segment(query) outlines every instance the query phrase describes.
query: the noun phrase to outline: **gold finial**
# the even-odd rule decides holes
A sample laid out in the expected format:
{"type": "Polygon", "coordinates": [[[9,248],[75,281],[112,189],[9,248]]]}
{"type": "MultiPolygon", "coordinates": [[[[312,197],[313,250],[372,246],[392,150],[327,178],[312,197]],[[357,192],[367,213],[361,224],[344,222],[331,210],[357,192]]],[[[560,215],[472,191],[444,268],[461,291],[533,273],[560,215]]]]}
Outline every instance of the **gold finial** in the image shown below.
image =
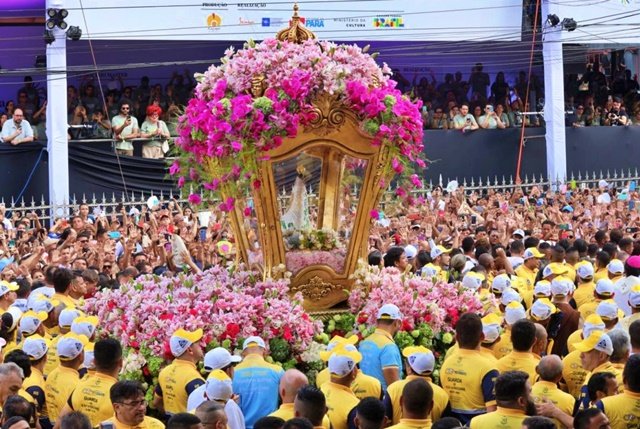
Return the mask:
{"type": "Polygon", "coordinates": [[[286,41],[294,43],[302,43],[307,40],[315,39],[316,35],[311,31],[304,27],[300,21],[300,18],[298,14],[299,8],[297,3],[295,3],[293,8],[294,12],[291,21],[290,27],[278,32],[276,38],[280,41],[286,41]]]}

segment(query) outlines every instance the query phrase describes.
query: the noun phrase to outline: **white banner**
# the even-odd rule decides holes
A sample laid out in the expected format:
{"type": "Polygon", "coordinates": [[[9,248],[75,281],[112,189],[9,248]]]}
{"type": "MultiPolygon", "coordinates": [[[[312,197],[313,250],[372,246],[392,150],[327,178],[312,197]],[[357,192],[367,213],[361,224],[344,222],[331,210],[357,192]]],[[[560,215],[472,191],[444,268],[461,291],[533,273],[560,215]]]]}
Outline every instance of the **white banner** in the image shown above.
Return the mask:
{"type": "MultiPolygon", "coordinates": [[[[303,22],[322,39],[346,41],[384,40],[401,41],[477,41],[492,40],[519,41],[521,36],[522,0],[460,0],[452,3],[432,0],[371,0],[365,1],[325,0],[298,1],[303,22]]],[[[248,39],[261,40],[275,35],[278,30],[287,27],[292,14],[293,0],[290,4],[277,0],[254,2],[234,2],[183,0],[166,0],[166,4],[157,0],[83,0],[81,9],[79,0],[65,0],[70,14],[66,21],[83,29],[83,38],[114,40],[210,40],[243,41],[248,39]]]]}
{"type": "MultiPolygon", "coordinates": [[[[558,0],[558,17],[561,21],[566,18],[572,18],[577,24],[576,30],[570,32],[562,30],[562,39],[564,43],[580,43],[585,44],[589,43],[606,44],[614,43],[621,44],[640,44],[640,0],[558,0]]],[[[555,31],[560,31],[560,24],[555,31]]]]}

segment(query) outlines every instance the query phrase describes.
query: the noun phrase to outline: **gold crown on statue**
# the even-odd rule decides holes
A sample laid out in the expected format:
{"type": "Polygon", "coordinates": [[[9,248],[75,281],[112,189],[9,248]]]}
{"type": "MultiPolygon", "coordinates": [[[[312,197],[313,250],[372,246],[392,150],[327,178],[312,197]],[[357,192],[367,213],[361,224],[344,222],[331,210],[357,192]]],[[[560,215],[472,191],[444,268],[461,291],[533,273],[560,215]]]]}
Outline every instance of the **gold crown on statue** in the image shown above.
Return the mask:
{"type": "Polygon", "coordinates": [[[299,44],[312,39],[316,39],[316,35],[311,31],[304,27],[300,20],[298,13],[299,8],[297,3],[295,3],[293,9],[294,13],[291,19],[289,28],[279,31],[276,37],[279,41],[286,41],[299,44]]]}

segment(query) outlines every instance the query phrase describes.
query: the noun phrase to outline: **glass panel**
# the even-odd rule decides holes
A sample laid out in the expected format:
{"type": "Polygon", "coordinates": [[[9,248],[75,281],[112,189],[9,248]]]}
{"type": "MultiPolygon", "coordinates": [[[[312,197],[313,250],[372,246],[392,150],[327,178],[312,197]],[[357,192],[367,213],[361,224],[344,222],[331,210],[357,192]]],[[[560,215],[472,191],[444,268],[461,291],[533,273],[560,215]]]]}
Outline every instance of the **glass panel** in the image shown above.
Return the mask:
{"type": "Polygon", "coordinates": [[[274,179],[279,193],[278,204],[284,245],[287,270],[294,274],[311,265],[325,265],[340,273],[344,272],[345,260],[355,216],[359,195],[367,165],[367,161],[356,159],[345,155],[334,149],[323,148],[306,151],[293,158],[273,164],[274,179]]]}

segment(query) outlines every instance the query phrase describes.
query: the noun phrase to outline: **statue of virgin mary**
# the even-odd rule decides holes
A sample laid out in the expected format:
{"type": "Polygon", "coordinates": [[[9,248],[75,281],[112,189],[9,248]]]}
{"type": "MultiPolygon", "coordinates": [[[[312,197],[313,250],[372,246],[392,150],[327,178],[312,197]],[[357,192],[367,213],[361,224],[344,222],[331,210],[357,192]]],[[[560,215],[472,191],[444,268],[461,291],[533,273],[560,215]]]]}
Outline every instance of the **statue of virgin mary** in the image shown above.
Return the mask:
{"type": "Polygon", "coordinates": [[[304,179],[306,171],[303,166],[298,166],[297,170],[297,174],[291,193],[291,197],[289,207],[282,217],[281,222],[283,230],[291,229],[298,230],[306,230],[311,227],[307,193],[304,179]]]}

